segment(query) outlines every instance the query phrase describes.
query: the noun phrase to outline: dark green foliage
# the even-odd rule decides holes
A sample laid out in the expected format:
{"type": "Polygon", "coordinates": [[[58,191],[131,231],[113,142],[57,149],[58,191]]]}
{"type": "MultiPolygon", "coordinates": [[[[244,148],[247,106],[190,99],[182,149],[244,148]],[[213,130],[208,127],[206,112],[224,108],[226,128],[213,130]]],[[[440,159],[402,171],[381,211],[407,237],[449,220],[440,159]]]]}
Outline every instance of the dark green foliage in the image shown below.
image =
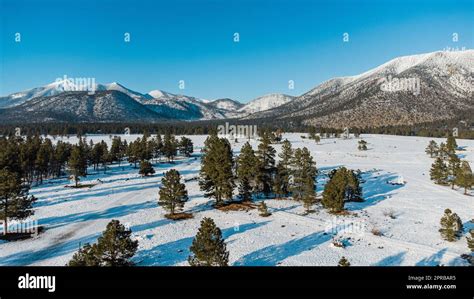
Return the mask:
{"type": "Polygon", "coordinates": [[[303,201],[306,210],[309,211],[311,210],[311,206],[316,202],[316,193],[315,195],[317,170],[316,165],[308,149],[306,147],[302,149],[296,149],[294,152],[294,156],[291,163],[292,169],[291,173],[293,178],[293,181],[290,187],[290,191],[291,191],[294,199],[303,201]]]}
{"type": "Polygon", "coordinates": [[[216,205],[221,205],[225,199],[232,199],[233,191],[235,187],[233,170],[234,164],[232,150],[230,144],[226,138],[219,138],[214,133],[206,139],[202,153],[200,175],[200,179],[199,183],[201,190],[205,192],[205,197],[212,197],[216,199],[216,205]]]}
{"type": "Polygon", "coordinates": [[[470,237],[466,237],[467,241],[468,248],[472,251],[470,252],[474,252],[474,230],[472,229],[469,231],[470,237]]]}
{"type": "Polygon", "coordinates": [[[5,169],[0,170],[0,217],[3,221],[4,228],[4,232],[7,233],[8,219],[13,219],[22,220],[34,214],[32,207],[33,202],[36,200],[33,196],[28,196],[29,189],[27,185],[23,184],[19,175],[10,171],[5,168],[5,169]]]}
{"type": "Polygon", "coordinates": [[[267,217],[271,215],[272,214],[268,212],[268,210],[267,206],[264,201],[263,201],[259,203],[258,207],[259,215],[263,217],[267,217]]]}
{"type": "Polygon", "coordinates": [[[457,155],[455,154],[450,154],[448,160],[447,171],[448,169],[448,180],[451,184],[452,189],[454,189],[455,184],[456,180],[456,176],[459,172],[460,168],[460,164],[461,162],[457,155]]]}
{"type": "Polygon", "coordinates": [[[241,147],[241,152],[236,161],[237,162],[236,175],[239,182],[239,196],[242,200],[247,201],[252,200],[252,194],[256,186],[257,156],[256,158],[255,153],[250,144],[247,142],[241,147]]]}
{"type": "Polygon", "coordinates": [[[458,146],[454,136],[451,134],[447,137],[446,146],[448,153],[453,154],[454,154],[458,146]]]}
{"type": "Polygon", "coordinates": [[[190,157],[193,152],[193,144],[192,140],[186,137],[182,137],[179,143],[179,152],[186,157],[190,157]]]}
{"type": "Polygon", "coordinates": [[[447,166],[441,157],[438,157],[432,165],[430,171],[430,176],[431,180],[435,181],[436,184],[444,184],[447,182],[448,176],[448,170],[447,166]]]}
{"type": "Polygon", "coordinates": [[[190,250],[192,254],[188,259],[189,264],[192,266],[227,266],[228,264],[229,253],[226,248],[226,245],[222,237],[221,231],[215,224],[211,218],[205,218],[201,221],[201,225],[197,234],[192,243],[190,250]]]}
{"type": "Polygon", "coordinates": [[[113,220],[107,225],[106,229],[98,239],[97,243],[92,245],[87,244],[76,253],[68,264],[70,266],[132,266],[135,264],[130,260],[136,253],[138,246],[138,241],[133,241],[130,237],[132,232],[124,227],[118,220],[113,220]]]}
{"type": "Polygon", "coordinates": [[[338,266],[342,267],[346,267],[350,266],[350,262],[343,256],[338,263],[338,266]]]}
{"type": "Polygon", "coordinates": [[[439,148],[437,144],[434,140],[431,140],[428,145],[425,151],[431,158],[437,157],[435,156],[438,154],[439,148]]]}
{"type": "Polygon", "coordinates": [[[462,233],[463,225],[461,220],[457,214],[452,212],[450,209],[446,209],[444,213],[445,213],[443,217],[441,218],[440,223],[441,227],[439,231],[444,239],[450,242],[452,242],[458,239],[462,233]]]}
{"type": "Polygon", "coordinates": [[[164,135],[163,145],[161,150],[163,154],[168,160],[170,162],[172,162],[174,158],[177,154],[178,143],[174,136],[172,135],[169,132],[164,135]]]}
{"type": "Polygon", "coordinates": [[[81,146],[76,145],[74,146],[73,146],[71,151],[71,155],[68,162],[69,171],[73,177],[73,178],[77,187],[78,183],[80,176],[86,176],[87,174],[87,158],[86,154],[81,146]]]}
{"type": "Polygon", "coordinates": [[[359,140],[358,143],[358,150],[364,151],[367,150],[367,142],[364,140],[359,140]]]}
{"type": "Polygon", "coordinates": [[[273,177],[275,170],[275,157],[276,151],[271,145],[271,139],[268,134],[264,134],[258,147],[256,155],[258,160],[257,165],[258,169],[257,170],[256,182],[257,180],[258,191],[262,192],[266,197],[271,193],[273,184],[273,177]]]}
{"type": "Polygon", "coordinates": [[[469,161],[462,161],[461,165],[456,174],[455,180],[454,183],[458,186],[464,188],[464,194],[467,195],[467,191],[471,189],[474,183],[474,177],[470,166],[468,162],[469,161]]]}
{"type": "Polygon", "coordinates": [[[188,193],[185,184],[181,183],[181,179],[180,174],[177,170],[173,169],[167,171],[161,181],[162,185],[159,191],[159,199],[158,204],[164,208],[165,210],[169,211],[171,215],[174,215],[176,211],[180,212],[183,208],[185,203],[188,199],[188,193]]]}
{"type": "Polygon", "coordinates": [[[288,196],[290,192],[290,187],[291,165],[293,157],[293,150],[291,144],[288,140],[284,140],[282,145],[282,149],[278,156],[281,159],[277,165],[274,178],[273,191],[276,195],[278,197],[284,196],[288,196]]]}
{"type": "Polygon", "coordinates": [[[360,174],[342,167],[336,170],[333,170],[329,176],[330,178],[324,189],[322,203],[324,207],[335,213],[343,211],[345,201],[362,201],[362,189],[360,186],[360,174]]]}
{"type": "Polygon", "coordinates": [[[155,171],[152,165],[149,161],[145,160],[144,160],[140,162],[140,167],[139,174],[145,177],[155,173],[155,171]]]}

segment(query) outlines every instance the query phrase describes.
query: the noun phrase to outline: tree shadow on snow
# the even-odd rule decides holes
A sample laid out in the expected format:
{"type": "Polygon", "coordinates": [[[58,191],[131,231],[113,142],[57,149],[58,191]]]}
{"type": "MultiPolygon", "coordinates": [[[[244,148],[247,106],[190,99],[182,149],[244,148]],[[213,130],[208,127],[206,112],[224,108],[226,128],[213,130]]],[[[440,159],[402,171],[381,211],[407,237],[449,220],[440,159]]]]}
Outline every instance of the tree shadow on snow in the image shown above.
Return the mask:
{"type": "Polygon", "coordinates": [[[61,226],[67,224],[81,222],[90,220],[115,218],[120,217],[134,213],[144,209],[154,208],[157,207],[156,202],[149,201],[140,203],[113,207],[102,211],[79,213],[71,214],[63,216],[43,218],[38,221],[40,225],[44,225],[49,229],[61,226]]]}
{"type": "Polygon", "coordinates": [[[289,257],[297,255],[305,251],[313,249],[316,246],[331,240],[331,235],[323,232],[317,232],[301,238],[292,240],[282,244],[268,246],[248,254],[240,258],[234,264],[234,266],[275,266],[283,260],[289,257]]]}
{"type": "Polygon", "coordinates": [[[76,251],[83,245],[86,243],[92,243],[96,241],[100,234],[99,233],[90,235],[65,242],[61,242],[47,247],[39,250],[29,250],[17,253],[15,253],[5,257],[0,257],[0,265],[5,266],[25,266],[30,265],[34,263],[51,258],[60,256],[76,251]]]}
{"type": "Polygon", "coordinates": [[[371,172],[367,172],[362,174],[363,181],[366,181],[362,185],[363,197],[364,201],[360,202],[350,202],[346,203],[346,210],[360,210],[374,205],[387,198],[388,194],[394,191],[403,187],[403,185],[397,185],[389,183],[390,181],[395,180],[400,176],[394,173],[386,173],[377,175],[371,172]]]}
{"type": "MultiPolygon", "coordinates": [[[[171,266],[186,261],[190,253],[189,249],[192,244],[194,237],[189,237],[156,246],[148,250],[139,251],[133,259],[139,266],[171,266]]],[[[223,239],[226,239],[233,235],[245,232],[249,230],[257,228],[267,224],[270,221],[264,221],[266,222],[244,224],[239,226],[237,231],[233,226],[222,230],[223,239]]]]}
{"type": "Polygon", "coordinates": [[[400,253],[390,256],[387,257],[374,264],[374,266],[399,266],[403,261],[406,254],[406,252],[400,252],[400,253]]]}
{"type": "Polygon", "coordinates": [[[416,266],[436,266],[440,265],[443,255],[446,253],[447,249],[448,248],[445,248],[428,257],[424,258],[417,263],[416,262],[416,266]]]}

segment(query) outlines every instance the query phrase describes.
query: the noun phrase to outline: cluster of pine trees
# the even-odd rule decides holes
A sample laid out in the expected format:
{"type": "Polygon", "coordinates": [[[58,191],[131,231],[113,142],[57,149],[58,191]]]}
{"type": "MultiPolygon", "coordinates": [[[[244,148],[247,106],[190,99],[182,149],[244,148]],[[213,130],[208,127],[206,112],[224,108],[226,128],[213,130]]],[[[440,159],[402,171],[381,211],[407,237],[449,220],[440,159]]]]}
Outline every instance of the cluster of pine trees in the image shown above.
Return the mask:
{"type": "Polygon", "coordinates": [[[200,189],[205,192],[205,196],[215,198],[217,207],[228,201],[232,200],[234,189],[238,185],[239,198],[243,201],[252,201],[254,196],[272,197],[286,197],[291,196],[295,199],[302,201],[308,211],[316,201],[316,196],[315,192],[317,171],[316,164],[307,148],[293,150],[289,141],[285,140],[282,145],[282,152],[279,156],[280,161],[276,162],[276,151],[272,145],[275,140],[270,133],[263,132],[256,151],[247,141],[242,147],[240,154],[234,159],[230,143],[226,138],[220,138],[215,134],[210,135],[206,140],[201,161],[200,180],[200,189]]]}
{"type": "Polygon", "coordinates": [[[450,134],[447,139],[446,143],[442,142],[439,146],[434,140],[430,141],[426,149],[426,153],[432,158],[436,158],[430,169],[430,178],[437,184],[446,185],[450,185],[453,190],[456,185],[464,189],[464,194],[468,195],[468,190],[470,190],[474,184],[474,177],[469,163],[465,160],[461,161],[456,153],[457,145],[455,138],[450,134]]]}

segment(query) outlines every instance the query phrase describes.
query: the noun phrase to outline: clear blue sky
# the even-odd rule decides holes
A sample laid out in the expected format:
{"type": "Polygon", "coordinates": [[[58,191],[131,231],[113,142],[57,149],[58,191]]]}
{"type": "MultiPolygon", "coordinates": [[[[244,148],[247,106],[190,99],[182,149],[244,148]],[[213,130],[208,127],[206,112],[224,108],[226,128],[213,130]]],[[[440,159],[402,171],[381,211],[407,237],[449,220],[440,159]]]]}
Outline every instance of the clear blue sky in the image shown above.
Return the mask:
{"type": "Polygon", "coordinates": [[[100,84],[115,81],[142,93],[157,89],[209,99],[228,97],[244,102],[266,93],[277,92],[298,95],[333,77],[358,74],[398,56],[441,50],[446,47],[474,48],[474,0],[369,0],[362,1],[334,0],[321,1],[311,0],[149,0],[84,0],[78,1],[40,0],[0,0],[1,37],[0,42],[0,96],[47,84],[64,75],[71,77],[94,77],[100,84]],[[124,32],[131,33],[131,43],[124,43],[124,32]],[[233,43],[234,32],[240,33],[240,43],[233,43]],[[295,81],[295,90],[288,90],[288,80],[295,81]],[[456,44],[451,39],[454,32],[459,33],[459,40],[456,44]],[[179,80],[185,80],[185,91],[178,88],[179,80]],[[14,42],[16,32],[21,33],[21,43],[14,42]],[[349,43],[343,43],[344,32],[349,33],[349,43]]]}

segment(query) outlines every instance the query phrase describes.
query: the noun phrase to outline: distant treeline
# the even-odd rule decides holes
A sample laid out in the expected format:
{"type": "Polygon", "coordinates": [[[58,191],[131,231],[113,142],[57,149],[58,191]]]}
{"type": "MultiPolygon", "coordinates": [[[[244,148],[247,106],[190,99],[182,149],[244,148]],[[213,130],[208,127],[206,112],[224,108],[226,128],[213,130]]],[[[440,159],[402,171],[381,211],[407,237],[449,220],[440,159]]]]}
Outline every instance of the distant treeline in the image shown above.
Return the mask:
{"type": "MultiPolygon", "coordinates": [[[[315,130],[315,126],[309,126],[305,124],[300,120],[283,121],[279,120],[260,119],[256,120],[252,119],[247,120],[225,119],[223,120],[191,121],[172,121],[160,123],[46,123],[18,124],[0,125],[0,135],[7,136],[18,134],[25,135],[33,135],[37,134],[46,135],[64,135],[105,134],[141,134],[145,133],[152,134],[163,134],[168,133],[176,135],[208,135],[209,133],[217,131],[218,126],[228,123],[231,125],[256,125],[259,131],[278,130],[285,132],[290,132],[307,133],[315,130]]],[[[470,117],[459,117],[455,119],[422,124],[402,126],[385,126],[373,128],[350,128],[350,133],[365,134],[383,134],[409,136],[436,137],[444,137],[453,132],[453,128],[458,128],[458,138],[467,139],[474,139],[474,120],[470,117]]],[[[323,133],[339,134],[344,131],[339,128],[329,128],[316,126],[316,132],[323,133]]]]}

